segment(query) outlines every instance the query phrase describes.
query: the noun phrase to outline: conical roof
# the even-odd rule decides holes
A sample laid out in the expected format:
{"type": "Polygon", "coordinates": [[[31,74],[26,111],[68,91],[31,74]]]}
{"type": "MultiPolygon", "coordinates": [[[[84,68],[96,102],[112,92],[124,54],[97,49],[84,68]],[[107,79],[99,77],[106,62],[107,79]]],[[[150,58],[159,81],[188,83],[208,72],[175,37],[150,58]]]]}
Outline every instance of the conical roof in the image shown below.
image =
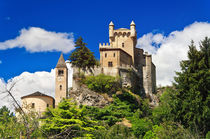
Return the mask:
{"type": "Polygon", "coordinates": [[[113,22],[111,21],[109,25],[110,26],[114,26],[113,22]]]}
{"type": "Polygon", "coordinates": [[[129,25],[135,25],[134,21],[132,20],[131,24],[129,25]]]}
{"type": "Polygon", "coordinates": [[[60,57],[57,63],[56,68],[67,68],[64,58],[62,52],[60,56],[60,57]]]}

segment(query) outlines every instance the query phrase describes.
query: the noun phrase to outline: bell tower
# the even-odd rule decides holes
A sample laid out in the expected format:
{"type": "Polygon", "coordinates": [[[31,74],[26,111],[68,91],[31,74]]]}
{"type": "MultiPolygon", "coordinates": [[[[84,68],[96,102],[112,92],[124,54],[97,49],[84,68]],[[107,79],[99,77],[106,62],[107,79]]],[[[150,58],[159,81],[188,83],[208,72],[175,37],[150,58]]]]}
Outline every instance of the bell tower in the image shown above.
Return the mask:
{"type": "Polygon", "coordinates": [[[61,54],[55,69],[55,106],[59,105],[58,104],[62,99],[67,97],[68,93],[68,71],[62,52],[61,54]]]}

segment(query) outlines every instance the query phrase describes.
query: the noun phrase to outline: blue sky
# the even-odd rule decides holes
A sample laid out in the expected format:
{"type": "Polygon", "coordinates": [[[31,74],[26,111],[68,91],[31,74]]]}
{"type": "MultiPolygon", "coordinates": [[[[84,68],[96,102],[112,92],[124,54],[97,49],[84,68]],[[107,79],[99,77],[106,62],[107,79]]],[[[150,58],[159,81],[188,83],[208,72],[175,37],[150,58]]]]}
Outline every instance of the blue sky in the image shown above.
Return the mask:
{"type": "MultiPolygon", "coordinates": [[[[134,0],[130,1],[126,0],[74,0],[76,1],[68,0],[0,0],[0,42],[3,42],[14,39],[19,36],[22,29],[28,30],[32,27],[40,28],[46,31],[73,34],[73,38],[83,37],[89,49],[95,53],[95,57],[99,59],[98,43],[108,42],[108,25],[111,20],[114,22],[116,28],[120,28],[122,27],[129,28],[130,20],[134,20],[136,24],[137,34],[139,38],[148,33],[160,33],[166,36],[176,30],[182,30],[187,26],[194,23],[195,21],[200,22],[210,22],[210,2],[207,0],[172,0],[174,1],[166,0],[134,0]]],[[[46,71],[50,72],[55,66],[61,52],[58,50],[51,52],[47,51],[47,50],[39,52],[38,50],[35,52],[22,48],[18,48],[2,49],[0,44],[0,78],[2,78],[6,81],[9,79],[19,75],[23,72],[27,71],[32,73],[38,71],[46,71]]],[[[71,51],[64,54],[65,59],[67,59],[71,51]]]]}

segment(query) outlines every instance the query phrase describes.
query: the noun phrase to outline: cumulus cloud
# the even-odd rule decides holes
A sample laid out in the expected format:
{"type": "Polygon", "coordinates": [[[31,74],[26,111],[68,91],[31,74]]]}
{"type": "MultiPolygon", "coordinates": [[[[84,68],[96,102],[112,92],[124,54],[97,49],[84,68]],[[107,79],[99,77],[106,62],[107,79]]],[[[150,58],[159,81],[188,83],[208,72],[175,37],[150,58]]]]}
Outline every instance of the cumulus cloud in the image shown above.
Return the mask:
{"type": "Polygon", "coordinates": [[[27,51],[31,52],[35,52],[54,51],[60,51],[64,53],[70,52],[70,51],[74,49],[74,40],[73,33],[58,33],[50,31],[47,31],[41,28],[35,27],[31,27],[27,29],[21,29],[20,34],[20,35],[13,39],[7,40],[3,42],[0,42],[0,50],[3,50],[18,47],[18,48],[22,48],[24,47],[27,51]]]}
{"type": "MultiPolygon", "coordinates": [[[[22,96],[28,95],[37,91],[39,91],[47,95],[54,97],[55,93],[55,69],[53,69],[49,72],[43,71],[36,72],[34,73],[24,72],[18,76],[15,77],[11,79],[6,82],[1,78],[0,79],[0,93],[1,91],[0,97],[1,102],[0,105],[1,108],[4,104],[5,105],[12,110],[14,110],[13,103],[10,97],[11,96],[7,96],[7,93],[1,93],[6,90],[5,86],[8,89],[15,83],[14,87],[11,92],[12,92],[14,96],[18,101],[19,103],[21,102],[20,99],[22,96]]],[[[68,77],[69,75],[68,86],[71,87],[72,87],[72,76],[73,70],[69,64],[68,62],[67,65],[69,69],[68,70],[68,77]]]]}
{"type": "Polygon", "coordinates": [[[190,44],[191,40],[194,40],[196,46],[199,47],[199,42],[205,38],[206,36],[210,37],[210,23],[202,22],[197,22],[185,27],[183,30],[171,32],[168,36],[164,36],[163,34],[156,34],[150,33],[143,35],[140,39],[139,37],[137,47],[143,48],[144,50],[149,52],[149,53],[153,54],[153,61],[156,66],[157,85],[171,85],[173,78],[175,75],[175,71],[180,71],[180,69],[179,62],[182,60],[186,60],[187,58],[188,47],[190,44]]]}

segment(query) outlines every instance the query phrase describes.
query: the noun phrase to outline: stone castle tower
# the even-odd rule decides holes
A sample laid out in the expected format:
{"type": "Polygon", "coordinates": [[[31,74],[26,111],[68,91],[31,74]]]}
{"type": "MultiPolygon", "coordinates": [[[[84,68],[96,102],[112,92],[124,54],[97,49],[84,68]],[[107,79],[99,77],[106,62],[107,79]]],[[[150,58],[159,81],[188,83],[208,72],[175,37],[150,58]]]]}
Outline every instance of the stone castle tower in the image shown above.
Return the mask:
{"type": "Polygon", "coordinates": [[[55,106],[59,105],[58,104],[62,99],[67,97],[68,93],[68,70],[64,59],[63,54],[61,54],[56,66],[55,71],[55,106]]]}
{"type": "Polygon", "coordinates": [[[110,22],[109,27],[109,43],[105,44],[106,43],[100,44],[99,43],[100,55],[100,63],[102,67],[119,67],[125,65],[134,65],[135,61],[135,48],[137,41],[136,31],[135,26],[135,24],[132,20],[132,22],[130,25],[130,29],[122,28],[116,30],[115,31],[113,22],[110,22]]]}
{"type": "MultiPolygon", "coordinates": [[[[130,80],[127,76],[129,69],[133,69],[138,77],[139,83],[139,85],[143,92],[147,94],[148,95],[154,92],[156,87],[156,73],[155,66],[152,62],[152,56],[150,55],[146,52],[144,54],[144,50],[139,48],[136,48],[137,40],[137,35],[134,21],[132,21],[130,25],[130,29],[123,28],[115,29],[114,26],[113,22],[110,22],[109,27],[109,43],[107,43],[99,44],[100,58],[101,72],[105,74],[114,76],[119,75],[122,79],[124,78],[123,82],[127,84],[127,83],[126,79],[130,80]]],[[[131,86],[133,86],[132,82],[131,84],[130,82],[131,86]]],[[[128,81],[131,82],[133,81],[128,81]]]]}

